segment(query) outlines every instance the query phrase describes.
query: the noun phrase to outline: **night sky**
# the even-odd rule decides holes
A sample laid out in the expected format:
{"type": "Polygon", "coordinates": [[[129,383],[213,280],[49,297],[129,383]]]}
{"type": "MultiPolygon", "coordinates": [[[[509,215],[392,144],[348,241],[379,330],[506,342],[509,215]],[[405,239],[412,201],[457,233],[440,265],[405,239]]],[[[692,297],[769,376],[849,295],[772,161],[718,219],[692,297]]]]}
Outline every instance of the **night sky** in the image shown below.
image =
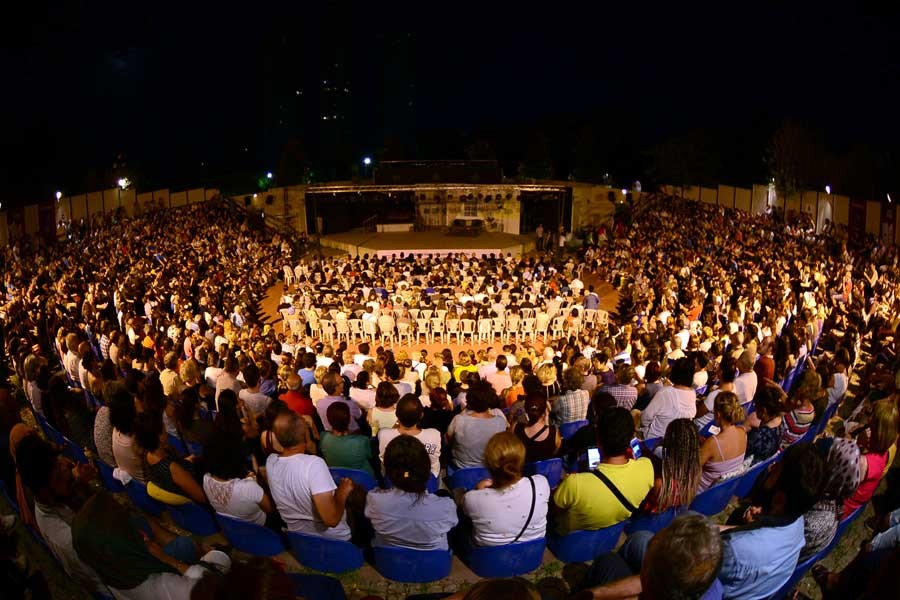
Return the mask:
{"type": "Polygon", "coordinates": [[[770,135],[787,118],[817,130],[829,152],[840,154],[862,144],[880,160],[879,188],[898,185],[895,163],[900,150],[900,20],[897,13],[824,13],[817,7],[695,15],[657,14],[648,6],[628,15],[605,6],[586,12],[557,3],[544,3],[534,11],[518,3],[502,9],[481,4],[420,5],[401,16],[383,14],[380,5],[337,2],[247,5],[243,11],[223,9],[221,4],[184,2],[169,10],[143,3],[102,3],[84,1],[17,7],[2,20],[2,155],[0,159],[0,199],[5,205],[47,200],[57,188],[72,194],[114,185],[113,164],[122,153],[138,188],[213,185],[239,187],[260,173],[301,162],[318,171],[318,177],[349,176],[361,157],[419,159],[463,158],[473,142],[485,141],[511,176],[536,137],[544,135],[556,177],[576,171],[573,155],[579,135],[589,138],[599,161],[620,182],[648,176],[648,152],[654,145],[699,131],[712,143],[721,182],[745,185],[766,180],[762,154],[770,135]],[[322,81],[350,90],[332,103],[322,81]],[[328,130],[321,115],[340,112],[340,130],[328,130]],[[302,159],[286,162],[284,149],[289,142],[302,159]]]}

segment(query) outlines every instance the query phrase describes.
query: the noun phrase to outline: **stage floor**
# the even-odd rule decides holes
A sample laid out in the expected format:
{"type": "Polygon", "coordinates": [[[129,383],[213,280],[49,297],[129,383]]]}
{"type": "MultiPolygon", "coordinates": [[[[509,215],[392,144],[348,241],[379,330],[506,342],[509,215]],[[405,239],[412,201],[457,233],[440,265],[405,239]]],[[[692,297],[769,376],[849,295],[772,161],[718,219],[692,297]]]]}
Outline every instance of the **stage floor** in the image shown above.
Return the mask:
{"type": "Polygon", "coordinates": [[[533,236],[511,234],[507,233],[485,232],[477,236],[452,235],[438,231],[424,232],[386,232],[382,233],[362,232],[352,232],[322,236],[321,245],[345,252],[353,256],[369,255],[388,256],[402,252],[408,254],[435,254],[462,253],[479,255],[486,254],[505,254],[509,253],[518,256],[534,250],[534,240],[533,236]]]}

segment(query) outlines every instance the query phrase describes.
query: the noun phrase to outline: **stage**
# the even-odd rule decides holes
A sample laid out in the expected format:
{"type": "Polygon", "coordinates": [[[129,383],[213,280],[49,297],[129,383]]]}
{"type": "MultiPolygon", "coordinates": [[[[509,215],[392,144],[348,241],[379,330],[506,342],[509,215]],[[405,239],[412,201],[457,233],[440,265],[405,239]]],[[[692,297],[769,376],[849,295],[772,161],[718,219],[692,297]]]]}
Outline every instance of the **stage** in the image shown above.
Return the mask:
{"type": "Polygon", "coordinates": [[[394,254],[421,254],[444,255],[456,253],[474,254],[478,256],[490,254],[511,254],[518,257],[534,250],[535,241],[533,236],[493,232],[484,232],[476,236],[453,235],[439,231],[426,231],[424,232],[352,232],[322,236],[321,241],[322,246],[342,251],[354,256],[390,256],[394,254]]]}

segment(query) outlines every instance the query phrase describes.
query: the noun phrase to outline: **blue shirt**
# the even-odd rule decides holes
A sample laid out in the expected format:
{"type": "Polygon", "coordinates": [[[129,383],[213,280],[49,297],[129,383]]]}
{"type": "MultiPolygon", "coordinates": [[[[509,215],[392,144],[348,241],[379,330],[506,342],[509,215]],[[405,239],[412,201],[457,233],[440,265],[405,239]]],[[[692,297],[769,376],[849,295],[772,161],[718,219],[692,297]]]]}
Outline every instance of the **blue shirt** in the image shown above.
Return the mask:
{"type": "Polygon", "coordinates": [[[599,298],[595,292],[589,292],[584,298],[583,305],[585,309],[591,310],[595,310],[599,308],[599,298]]]}
{"type": "Polygon", "coordinates": [[[301,380],[303,386],[315,384],[315,376],[314,369],[300,368],[297,373],[301,380]]]}
{"type": "Polygon", "coordinates": [[[751,600],[768,598],[782,586],[792,575],[797,564],[800,553],[805,544],[803,516],[790,523],[779,526],[765,526],[754,529],[723,533],[723,562],[719,577],[724,589],[724,597],[734,600],[751,600]]]}

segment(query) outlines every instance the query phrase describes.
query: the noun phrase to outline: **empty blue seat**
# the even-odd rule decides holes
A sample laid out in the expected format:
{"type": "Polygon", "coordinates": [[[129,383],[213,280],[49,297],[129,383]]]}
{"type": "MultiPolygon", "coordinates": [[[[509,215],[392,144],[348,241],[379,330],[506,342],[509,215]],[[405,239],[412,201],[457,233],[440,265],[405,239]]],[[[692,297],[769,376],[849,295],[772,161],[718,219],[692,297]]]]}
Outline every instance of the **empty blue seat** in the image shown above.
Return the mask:
{"type": "Polygon", "coordinates": [[[107,464],[99,459],[94,462],[98,470],[101,482],[104,488],[113,493],[118,493],[126,491],[123,484],[113,476],[114,467],[107,464]]]}
{"type": "Polygon", "coordinates": [[[560,434],[563,439],[569,439],[580,429],[590,423],[586,420],[581,420],[572,422],[563,424],[559,428],[560,434]]]}
{"type": "Polygon", "coordinates": [[[739,476],[739,481],[732,494],[740,498],[744,498],[748,496],[754,484],[761,473],[768,469],[770,465],[780,459],[781,455],[780,451],[767,459],[756,464],[739,476]]]}
{"type": "Polygon", "coordinates": [[[628,521],[623,522],[598,530],[583,530],[575,531],[563,536],[555,534],[549,534],[547,538],[547,546],[558,559],[567,563],[591,561],[599,555],[612,550],[616,545],[628,521]]]}
{"type": "Polygon", "coordinates": [[[448,489],[453,490],[459,488],[465,489],[467,491],[474,489],[478,482],[484,479],[490,478],[490,474],[488,470],[482,467],[472,467],[452,470],[448,467],[448,476],[445,480],[448,489]]]}
{"type": "Polygon", "coordinates": [[[361,549],[349,542],[294,532],[287,532],[288,538],[292,552],[297,560],[305,567],[324,572],[335,573],[341,573],[357,569],[363,565],[364,561],[363,553],[361,549]]]}
{"type": "Polygon", "coordinates": [[[680,514],[688,510],[683,505],[676,507],[672,507],[660,513],[645,514],[633,516],[627,523],[624,530],[627,536],[637,531],[649,531],[655,533],[666,527],[680,514]]]}
{"type": "Polygon", "coordinates": [[[131,500],[137,508],[154,516],[158,516],[166,510],[167,506],[151,497],[147,493],[146,485],[142,482],[133,478],[125,487],[125,490],[131,500]]]}
{"type": "Polygon", "coordinates": [[[180,527],[198,536],[207,536],[212,535],[218,532],[219,528],[213,515],[208,509],[194,502],[189,502],[182,505],[167,505],[172,520],[180,527]]]}
{"type": "Polygon", "coordinates": [[[479,547],[471,549],[463,559],[472,571],[480,577],[511,577],[523,575],[533,571],[542,564],[544,551],[546,544],[544,537],[536,540],[499,546],[479,547]]]}
{"type": "Polygon", "coordinates": [[[732,497],[737,486],[741,482],[741,477],[732,477],[714,485],[710,488],[696,496],[690,506],[690,509],[705,515],[710,516],[720,513],[726,507],[732,497]]]}
{"type": "Polygon", "coordinates": [[[183,440],[176,436],[168,432],[167,436],[167,440],[169,445],[177,454],[181,456],[185,456],[189,454],[187,447],[183,440]]]}
{"type": "Polygon", "coordinates": [[[373,551],[374,563],[377,571],[385,578],[404,583],[426,583],[440,580],[446,578],[450,573],[452,561],[452,552],[448,550],[419,550],[403,548],[381,547],[374,546],[373,551]]]}
{"type": "Polygon", "coordinates": [[[346,595],[342,586],[338,580],[324,575],[290,573],[288,574],[294,583],[294,593],[300,597],[321,600],[346,600],[346,595]]]}
{"type": "Polygon", "coordinates": [[[257,556],[272,557],[287,549],[284,542],[278,533],[266,527],[237,519],[220,514],[216,514],[216,518],[226,539],[236,550],[257,556]]]}
{"type": "Polygon", "coordinates": [[[329,470],[336,485],[344,478],[349,478],[355,483],[363,487],[367,492],[379,486],[378,483],[374,477],[365,471],[354,469],[332,467],[329,470]]]}
{"type": "Polygon", "coordinates": [[[534,475],[539,474],[544,476],[548,481],[550,488],[553,489],[557,487],[561,481],[563,472],[563,463],[561,458],[555,458],[536,462],[524,465],[523,471],[524,475],[534,475]]]}

